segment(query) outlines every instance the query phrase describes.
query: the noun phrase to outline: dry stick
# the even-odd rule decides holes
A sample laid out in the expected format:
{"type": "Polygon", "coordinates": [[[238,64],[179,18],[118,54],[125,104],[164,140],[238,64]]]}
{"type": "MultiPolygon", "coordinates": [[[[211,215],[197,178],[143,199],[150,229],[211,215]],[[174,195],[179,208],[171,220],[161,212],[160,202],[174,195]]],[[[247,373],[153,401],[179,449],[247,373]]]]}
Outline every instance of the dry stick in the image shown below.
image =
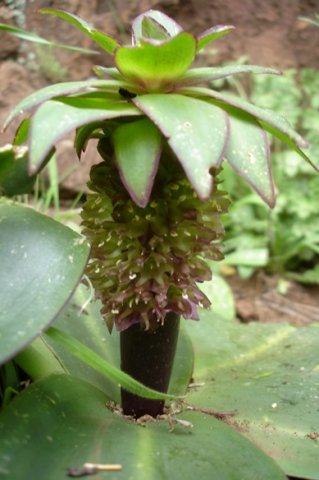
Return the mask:
{"type": "Polygon", "coordinates": [[[122,466],[121,465],[113,464],[99,464],[85,463],[82,468],[69,468],[68,471],[68,476],[71,477],[80,477],[85,476],[92,475],[101,471],[118,471],[122,470],[122,466]]]}
{"type": "Polygon", "coordinates": [[[206,414],[214,417],[220,420],[222,420],[230,416],[232,416],[236,415],[236,411],[235,410],[231,411],[222,411],[210,409],[206,409],[204,408],[198,407],[189,403],[184,400],[179,400],[179,403],[186,406],[188,410],[194,411],[206,414]]]}

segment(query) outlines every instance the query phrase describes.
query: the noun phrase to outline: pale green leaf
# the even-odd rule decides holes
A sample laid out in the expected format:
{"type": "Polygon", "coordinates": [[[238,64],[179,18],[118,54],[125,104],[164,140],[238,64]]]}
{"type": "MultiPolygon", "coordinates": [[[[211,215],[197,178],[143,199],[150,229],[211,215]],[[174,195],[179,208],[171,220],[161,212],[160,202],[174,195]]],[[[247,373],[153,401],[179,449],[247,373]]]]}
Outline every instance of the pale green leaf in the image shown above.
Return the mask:
{"type": "Polygon", "coordinates": [[[40,13],[52,15],[61,18],[66,21],[73,25],[84,33],[103,49],[109,53],[112,54],[119,45],[113,38],[97,30],[85,21],[79,17],[71,13],[62,10],[48,9],[41,9],[40,13]]]}
{"type": "Polygon", "coordinates": [[[126,116],[134,116],[142,114],[139,110],[130,103],[100,98],[77,98],[66,98],[62,101],[57,101],[51,100],[41,105],[34,115],[31,122],[30,147],[30,157],[31,161],[30,170],[35,173],[41,166],[51,148],[62,138],[80,126],[96,121],[126,116]]]}
{"type": "Polygon", "coordinates": [[[113,136],[116,162],[123,182],[131,197],[138,206],[145,207],[149,200],[157,171],[161,152],[161,135],[159,131],[151,121],[147,119],[143,119],[134,122],[121,125],[115,131],[113,136]]]}
{"type": "Polygon", "coordinates": [[[272,74],[279,75],[280,73],[279,71],[271,68],[259,66],[251,65],[229,65],[231,66],[219,67],[205,67],[189,69],[180,79],[178,82],[179,85],[190,85],[208,81],[213,81],[234,75],[247,73],[262,74],[272,74]]]}
{"type": "Polygon", "coordinates": [[[218,25],[213,27],[212,27],[201,34],[197,37],[198,42],[197,47],[197,52],[205,47],[210,43],[221,37],[226,35],[235,29],[235,27],[231,25],[218,25]]]}
{"type": "Polygon", "coordinates": [[[153,22],[152,28],[154,29],[157,23],[158,26],[157,33],[165,31],[167,37],[173,37],[179,34],[183,30],[181,26],[176,23],[173,19],[161,12],[156,10],[149,10],[136,17],[132,24],[132,34],[134,45],[139,44],[141,38],[145,37],[145,32],[147,37],[150,31],[146,29],[150,27],[150,23],[145,21],[149,20],[153,22]]]}
{"type": "Polygon", "coordinates": [[[205,101],[175,94],[148,94],[136,97],[133,101],[158,127],[167,139],[170,146],[176,155],[183,167],[187,176],[200,198],[207,199],[212,191],[212,177],[209,172],[210,168],[219,166],[221,162],[227,140],[228,131],[227,118],[224,111],[205,101]]]}
{"type": "Polygon", "coordinates": [[[0,30],[5,31],[23,40],[29,41],[35,43],[50,47],[59,48],[67,50],[81,53],[86,54],[96,54],[99,52],[92,50],[69,45],[61,44],[47,40],[33,32],[29,32],[21,28],[12,25],[4,24],[0,23],[0,30]]]}
{"type": "Polygon", "coordinates": [[[70,95],[82,92],[90,91],[93,89],[101,88],[105,91],[118,92],[120,87],[127,87],[127,85],[117,81],[94,79],[93,80],[89,80],[69,82],[64,82],[48,86],[41,89],[22,99],[12,110],[9,114],[4,123],[4,128],[6,128],[17,116],[26,112],[49,99],[64,95],[70,95]]]}
{"type": "Polygon", "coordinates": [[[88,246],[80,236],[61,224],[29,208],[3,203],[0,207],[0,296],[1,300],[0,321],[0,358],[2,362],[14,355],[28,344],[46,328],[68,301],[80,279],[88,256],[89,250],[88,246]]]}
{"type": "Polygon", "coordinates": [[[122,47],[118,48],[115,54],[115,62],[118,69],[127,80],[132,81],[149,91],[156,91],[164,89],[183,75],[193,62],[195,56],[196,46],[195,38],[190,34],[183,32],[168,41],[156,44],[141,41],[140,45],[133,47],[122,47]]]}

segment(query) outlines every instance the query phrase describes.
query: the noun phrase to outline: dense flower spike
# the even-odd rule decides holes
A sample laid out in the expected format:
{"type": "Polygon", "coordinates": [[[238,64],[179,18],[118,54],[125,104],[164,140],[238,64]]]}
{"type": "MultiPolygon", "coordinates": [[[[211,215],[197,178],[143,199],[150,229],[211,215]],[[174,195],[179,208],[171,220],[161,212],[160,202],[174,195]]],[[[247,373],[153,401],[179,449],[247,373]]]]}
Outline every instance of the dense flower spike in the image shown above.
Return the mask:
{"type": "Polygon", "coordinates": [[[229,201],[222,190],[218,189],[216,180],[214,191],[207,203],[198,198],[190,184],[181,171],[161,178],[161,171],[154,186],[151,200],[146,208],[139,207],[131,199],[110,164],[104,162],[92,168],[90,187],[95,193],[89,195],[82,212],[84,232],[91,244],[91,259],[87,267],[87,273],[103,305],[102,313],[109,329],[115,324],[117,329],[121,331],[136,323],[141,323],[145,329],[154,329],[163,322],[167,312],[174,312],[180,314],[185,318],[198,319],[197,307],[209,307],[210,302],[204,293],[198,288],[197,283],[211,279],[211,272],[204,259],[220,260],[223,256],[216,241],[223,235],[223,228],[219,216],[227,211],[229,201]]]}

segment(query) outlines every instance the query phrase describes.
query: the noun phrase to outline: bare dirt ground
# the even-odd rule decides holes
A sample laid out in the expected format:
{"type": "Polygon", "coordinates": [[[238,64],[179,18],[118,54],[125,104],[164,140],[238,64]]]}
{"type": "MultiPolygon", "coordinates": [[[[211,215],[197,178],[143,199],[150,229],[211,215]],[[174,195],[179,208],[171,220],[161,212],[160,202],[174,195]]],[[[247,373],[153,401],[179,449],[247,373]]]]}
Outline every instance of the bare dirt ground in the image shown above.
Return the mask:
{"type": "Polygon", "coordinates": [[[285,293],[280,293],[278,287],[279,276],[266,276],[262,271],[249,280],[244,280],[237,276],[228,277],[227,279],[232,289],[235,299],[237,316],[242,322],[259,321],[267,323],[286,322],[290,323],[296,326],[304,326],[315,322],[319,322],[319,286],[304,286],[292,281],[287,281],[285,285],[285,293]]]}

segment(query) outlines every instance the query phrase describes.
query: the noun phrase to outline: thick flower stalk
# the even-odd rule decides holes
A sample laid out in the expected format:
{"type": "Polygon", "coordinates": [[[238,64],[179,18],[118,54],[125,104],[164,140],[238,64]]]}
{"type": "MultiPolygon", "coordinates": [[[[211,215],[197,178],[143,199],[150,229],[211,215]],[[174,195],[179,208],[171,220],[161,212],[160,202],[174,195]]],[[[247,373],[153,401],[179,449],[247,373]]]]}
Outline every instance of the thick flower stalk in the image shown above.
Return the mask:
{"type": "MultiPolygon", "coordinates": [[[[75,148],[80,158],[90,138],[99,139],[98,150],[104,162],[92,169],[90,185],[93,193],[89,196],[82,213],[84,232],[93,246],[87,272],[103,305],[102,313],[110,330],[114,324],[121,333],[122,369],[149,386],[166,392],[174,355],[180,315],[185,318],[198,319],[198,308],[211,305],[197,284],[210,279],[211,274],[205,259],[221,259],[218,241],[223,231],[219,216],[227,210],[228,202],[224,192],[220,190],[216,176],[224,160],[272,207],[275,203],[275,191],[271,168],[268,132],[295,150],[316,169],[302,149],[308,145],[283,117],[273,112],[257,107],[246,101],[211,89],[206,85],[217,79],[243,73],[278,74],[277,70],[250,65],[202,68],[191,68],[197,53],[205,47],[233,30],[233,26],[217,25],[197,36],[187,32],[170,18],[158,11],[151,10],[137,17],[132,24],[132,44],[122,47],[116,40],[92,27],[75,15],[59,10],[46,9],[42,12],[60,17],[82,31],[111,56],[114,67],[95,67],[96,78],[83,81],[63,83],[44,88],[21,101],[9,115],[6,126],[21,113],[35,109],[33,116],[22,123],[15,144],[20,145],[27,141],[30,174],[34,176],[47,164],[58,141],[72,131],[76,131],[75,148]]],[[[162,411],[163,404],[146,403],[122,390],[123,411],[138,416],[148,412],[154,415],[162,411]]]]}
{"type": "Polygon", "coordinates": [[[207,308],[211,302],[196,284],[211,279],[211,271],[204,259],[219,260],[223,257],[216,242],[224,232],[219,216],[226,212],[229,202],[223,191],[218,189],[216,180],[214,191],[207,202],[201,201],[181,171],[158,176],[151,199],[147,207],[141,208],[133,202],[112,166],[106,163],[102,163],[92,169],[89,187],[95,192],[89,195],[82,212],[84,232],[91,244],[91,255],[87,269],[87,273],[103,305],[102,313],[110,331],[114,323],[117,329],[121,331],[136,323],[140,323],[143,328],[154,330],[163,323],[167,314],[173,312],[187,318],[198,320],[198,307],[207,308]]]}

